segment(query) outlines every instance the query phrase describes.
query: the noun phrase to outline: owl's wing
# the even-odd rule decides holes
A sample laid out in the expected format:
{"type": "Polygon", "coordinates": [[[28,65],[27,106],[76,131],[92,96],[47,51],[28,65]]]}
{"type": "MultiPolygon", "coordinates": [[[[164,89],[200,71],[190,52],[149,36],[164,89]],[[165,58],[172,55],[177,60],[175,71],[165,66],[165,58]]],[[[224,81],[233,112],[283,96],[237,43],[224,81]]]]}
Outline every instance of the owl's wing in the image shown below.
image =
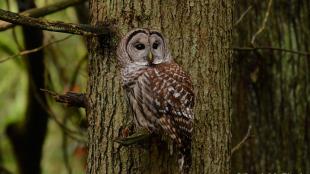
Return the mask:
{"type": "Polygon", "coordinates": [[[148,89],[153,96],[144,101],[147,102],[151,105],[155,107],[158,119],[158,123],[161,127],[171,138],[176,140],[176,142],[180,143],[185,140],[191,139],[191,135],[193,123],[194,116],[193,112],[194,100],[194,96],[192,83],[189,76],[181,69],[181,67],[174,63],[170,64],[163,64],[157,65],[153,68],[148,69],[146,75],[150,82],[149,83],[148,89]]]}
{"type": "Polygon", "coordinates": [[[181,67],[174,63],[168,64],[159,64],[142,70],[144,73],[134,71],[134,73],[139,75],[130,74],[128,75],[129,79],[125,85],[127,94],[133,113],[134,119],[137,125],[148,129],[152,131],[160,131],[168,136],[180,145],[182,141],[191,139],[192,126],[194,114],[193,115],[194,97],[192,83],[189,76],[181,69],[181,67]]]}

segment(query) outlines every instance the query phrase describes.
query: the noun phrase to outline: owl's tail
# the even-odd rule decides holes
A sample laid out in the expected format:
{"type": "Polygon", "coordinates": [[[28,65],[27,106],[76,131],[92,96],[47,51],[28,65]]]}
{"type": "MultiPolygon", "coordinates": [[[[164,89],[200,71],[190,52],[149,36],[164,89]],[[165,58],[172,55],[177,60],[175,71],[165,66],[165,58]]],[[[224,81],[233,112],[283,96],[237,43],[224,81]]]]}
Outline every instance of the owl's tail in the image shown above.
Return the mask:
{"type": "Polygon", "coordinates": [[[180,148],[178,156],[179,169],[181,174],[189,174],[192,162],[191,153],[191,147],[190,145],[185,147],[180,148]]]}

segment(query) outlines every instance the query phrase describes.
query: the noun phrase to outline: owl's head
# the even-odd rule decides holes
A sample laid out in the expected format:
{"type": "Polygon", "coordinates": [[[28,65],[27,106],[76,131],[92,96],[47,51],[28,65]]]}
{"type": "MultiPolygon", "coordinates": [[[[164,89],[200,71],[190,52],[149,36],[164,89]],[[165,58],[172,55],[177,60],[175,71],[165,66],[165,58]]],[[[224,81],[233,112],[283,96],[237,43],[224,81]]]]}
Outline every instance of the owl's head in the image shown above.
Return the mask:
{"type": "Polygon", "coordinates": [[[125,66],[129,64],[143,65],[146,66],[164,63],[168,63],[172,61],[169,51],[167,47],[166,42],[163,36],[159,31],[152,30],[146,29],[139,28],[132,30],[125,35],[120,42],[118,46],[117,53],[118,58],[122,66],[125,66]]]}

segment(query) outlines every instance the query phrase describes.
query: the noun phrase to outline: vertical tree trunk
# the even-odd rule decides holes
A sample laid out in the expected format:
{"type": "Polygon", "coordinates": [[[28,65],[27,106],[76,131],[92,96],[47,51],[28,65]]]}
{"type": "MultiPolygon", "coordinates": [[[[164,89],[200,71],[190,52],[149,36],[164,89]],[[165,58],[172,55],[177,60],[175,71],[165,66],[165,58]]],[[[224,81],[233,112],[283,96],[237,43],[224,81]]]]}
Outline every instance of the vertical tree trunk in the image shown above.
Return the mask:
{"type": "Polygon", "coordinates": [[[230,127],[231,121],[231,55],[231,49],[232,13],[233,1],[204,1],[207,5],[202,7],[199,14],[201,19],[199,29],[197,35],[197,42],[193,44],[198,50],[196,54],[189,57],[197,61],[198,68],[194,70],[197,87],[198,85],[197,102],[197,120],[195,125],[196,137],[193,144],[195,149],[193,155],[194,160],[193,173],[197,174],[206,173],[230,173],[230,147],[231,131],[230,127]]]}
{"type": "MultiPolygon", "coordinates": [[[[44,107],[46,104],[46,99],[40,89],[44,87],[44,72],[45,68],[44,61],[44,54],[43,49],[34,53],[28,54],[26,60],[26,66],[28,74],[27,110],[26,108],[25,118],[22,123],[13,123],[8,125],[7,129],[7,133],[12,144],[14,152],[17,162],[20,174],[41,174],[41,168],[40,166],[41,162],[42,150],[47,128],[48,115],[44,107]]],[[[23,32],[25,49],[28,50],[36,48],[42,45],[43,41],[43,31],[27,27],[22,27],[23,32]]],[[[34,0],[19,0],[18,3],[20,12],[31,8],[35,8],[34,0]]]]}
{"type": "Polygon", "coordinates": [[[115,50],[115,44],[120,36],[135,27],[145,27],[158,29],[162,31],[168,39],[172,54],[178,63],[182,65],[192,76],[197,97],[196,104],[196,118],[193,151],[193,173],[229,173],[230,137],[231,82],[230,78],[231,68],[231,53],[230,49],[232,22],[232,1],[164,1],[160,0],[150,1],[137,0],[127,1],[114,0],[101,2],[94,0],[90,0],[91,25],[99,25],[103,23],[117,24],[120,33],[117,37],[105,36],[101,38],[92,38],[88,39],[89,59],[89,77],[87,93],[89,101],[89,105],[87,109],[87,114],[89,125],[89,137],[88,174],[107,173],[178,173],[176,157],[170,155],[166,144],[158,145],[151,141],[151,145],[143,146],[123,147],[112,141],[121,135],[123,129],[131,116],[127,110],[119,76],[119,70],[116,65],[115,50]]]}
{"type": "MultiPolygon", "coordinates": [[[[233,99],[234,103],[233,122],[233,144],[238,143],[242,138],[246,132],[250,123],[253,127],[253,138],[246,142],[242,148],[234,154],[232,159],[233,173],[241,172],[254,173],[310,173],[310,126],[309,112],[310,100],[310,88],[309,84],[310,80],[310,61],[309,56],[304,56],[280,51],[264,50],[260,50],[253,52],[238,52],[235,54],[234,75],[234,88],[233,99]]],[[[308,19],[310,14],[310,3],[306,0],[274,0],[265,29],[256,39],[256,46],[267,47],[285,48],[293,50],[310,51],[309,42],[310,39],[309,30],[310,23],[308,19]]],[[[250,5],[254,5],[252,9],[243,19],[236,29],[236,33],[235,46],[249,46],[251,38],[254,34],[262,25],[267,8],[268,1],[257,1],[252,2],[245,0],[240,0],[237,10],[239,17],[250,5]]]]}

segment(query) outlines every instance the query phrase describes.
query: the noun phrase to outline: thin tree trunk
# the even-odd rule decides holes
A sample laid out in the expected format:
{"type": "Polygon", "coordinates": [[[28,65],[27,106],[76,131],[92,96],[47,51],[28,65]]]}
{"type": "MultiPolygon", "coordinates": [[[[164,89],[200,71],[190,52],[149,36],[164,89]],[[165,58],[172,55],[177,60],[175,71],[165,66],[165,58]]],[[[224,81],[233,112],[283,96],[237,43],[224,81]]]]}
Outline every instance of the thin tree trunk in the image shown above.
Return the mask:
{"type": "Polygon", "coordinates": [[[176,157],[171,155],[165,143],[156,144],[156,140],[150,140],[148,145],[140,146],[123,147],[112,141],[122,135],[130,120],[131,116],[127,109],[121,86],[120,78],[115,56],[115,46],[120,36],[132,28],[137,27],[155,28],[161,30],[169,40],[170,48],[175,59],[180,64],[191,74],[197,96],[196,105],[196,118],[193,151],[193,173],[229,173],[230,165],[229,159],[230,153],[230,139],[231,81],[230,77],[231,69],[231,54],[230,49],[232,22],[232,1],[205,1],[201,0],[196,2],[188,1],[144,1],[140,0],[130,1],[124,1],[116,0],[100,2],[90,0],[91,25],[99,25],[103,23],[118,24],[120,33],[115,36],[108,35],[101,38],[92,38],[88,39],[89,59],[89,77],[87,93],[89,104],[87,108],[87,115],[89,126],[89,149],[87,174],[120,173],[178,173],[176,157]]]}
{"type": "MultiPolygon", "coordinates": [[[[40,92],[40,88],[44,88],[44,71],[45,67],[44,62],[44,54],[43,49],[34,53],[27,55],[26,62],[26,66],[28,74],[28,92],[27,107],[25,115],[25,118],[22,123],[13,123],[7,126],[7,133],[12,144],[19,170],[19,173],[24,174],[37,174],[41,173],[41,168],[40,166],[41,162],[42,150],[47,128],[48,115],[45,110],[46,102],[45,96],[40,92]]],[[[23,32],[25,49],[28,50],[36,48],[42,45],[43,41],[43,31],[27,27],[22,27],[23,32]]],[[[21,0],[18,2],[19,6],[19,10],[22,11],[35,7],[33,0],[21,0]]]]}

